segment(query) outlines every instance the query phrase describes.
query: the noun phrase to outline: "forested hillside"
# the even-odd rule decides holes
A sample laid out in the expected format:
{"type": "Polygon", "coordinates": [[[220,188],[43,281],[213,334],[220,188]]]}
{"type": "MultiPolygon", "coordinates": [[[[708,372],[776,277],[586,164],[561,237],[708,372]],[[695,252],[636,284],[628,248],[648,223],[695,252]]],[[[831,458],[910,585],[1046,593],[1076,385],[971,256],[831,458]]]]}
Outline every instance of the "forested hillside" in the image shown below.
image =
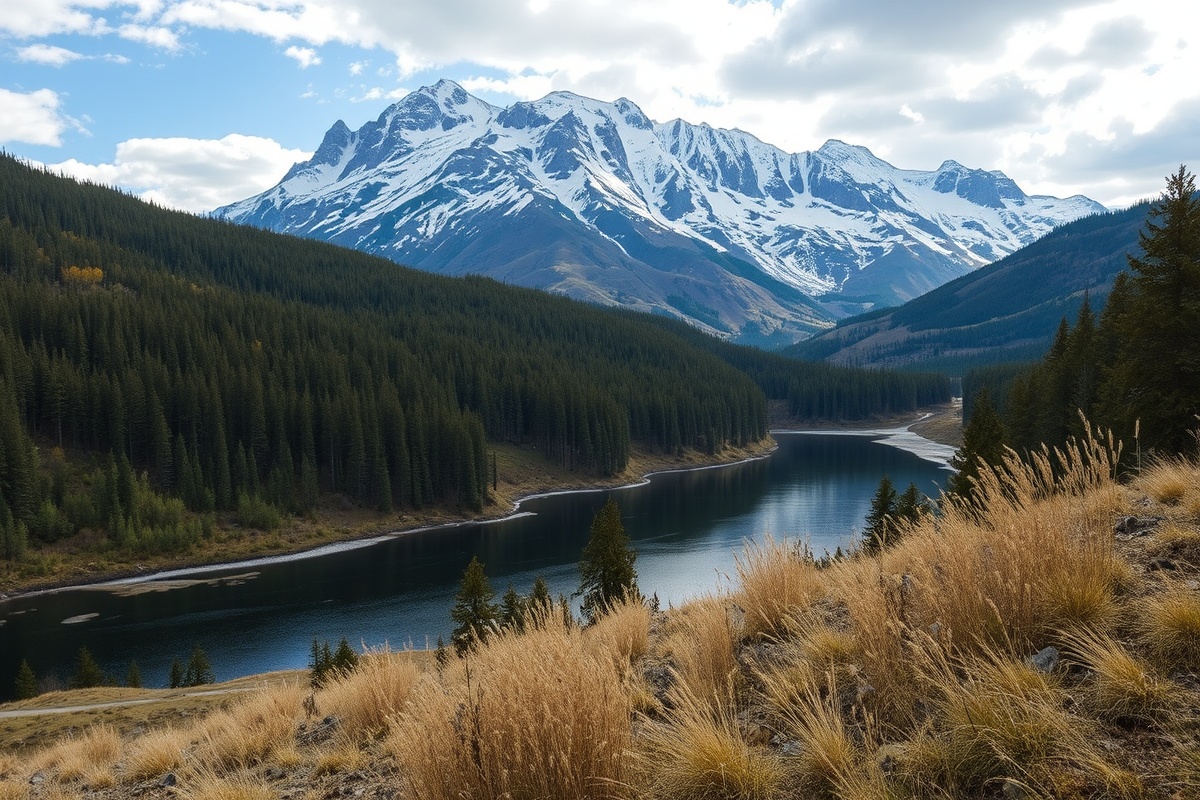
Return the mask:
{"type": "Polygon", "coordinates": [[[789,348],[788,354],[849,365],[935,369],[958,375],[973,367],[1002,362],[1035,360],[1049,348],[1061,317],[1074,318],[1087,295],[1094,306],[1102,306],[1116,276],[1126,265],[1126,254],[1137,251],[1138,233],[1149,207],[1144,203],[1122,211],[1093,215],[1061,226],[1036,242],[996,262],[946,284],[899,307],[880,310],[841,321],[835,329],[789,348]]]}
{"type": "MultiPolygon", "coordinates": [[[[476,278],[448,280],[340,248],[163,210],[112,190],[59,178],[0,157],[0,517],[7,558],[18,559],[29,543],[49,543],[87,529],[100,534],[101,545],[131,552],[180,551],[212,532],[216,512],[237,510],[244,526],[285,512],[306,513],[332,493],[381,511],[432,507],[480,510],[487,502],[491,465],[488,443],[505,442],[536,450],[563,468],[601,476],[623,471],[632,445],[660,454],[696,450],[712,454],[762,439],[766,433],[766,398],[752,379],[725,361],[755,358],[677,326],[476,278]]],[[[913,407],[928,396],[882,374],[842,374],[839,385],[818,386],[828,369],[774,357],[770,381],[753,365],[742,364],[768,392],[809,393],[818,401],[797,404],[803,415],[849,418],[913,407]]]]}

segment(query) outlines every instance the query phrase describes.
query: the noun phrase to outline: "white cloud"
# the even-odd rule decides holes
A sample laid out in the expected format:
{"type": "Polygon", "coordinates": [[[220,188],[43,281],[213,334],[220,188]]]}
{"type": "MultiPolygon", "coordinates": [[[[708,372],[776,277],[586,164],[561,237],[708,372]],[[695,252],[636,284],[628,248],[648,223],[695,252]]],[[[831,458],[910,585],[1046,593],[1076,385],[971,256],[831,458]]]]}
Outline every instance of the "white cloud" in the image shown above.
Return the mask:
{"type": "Polygon", "coordinates": [[[43,44],[34,44],[19,49],[16,53],[17,61],[41,64],[56,67],[61,67],[73,62],[81,60],[101,60],[119,64],[129,64],[129,58],[116,54],[107,54],[100,56],[89,56],[61,47],[43,44]]]}
{"type": "Polygon", "coordinates": [[[179,138],[133,139],[118,144],[114,162],[109,164],[85,164],[73,159],[49,166],[78,178],[122,187],[163,205],[193,212],[202,212],[261,192],[273,185],[294,164],[312,157],[310,152],[286,149],[271,139],[230,133],[220,140],[179,138]]]}
{"type": "Polygon", "coordinates": [[[366,67],[369,66],[369,62],[364,60],[365,61],[357,61],[350,64],[349,69],[350,76],[357,76],[361,75],[366,67]]]}
{"type": "Polygon", "coordinates": [[[16,56],[19,61],[43,64],[49,66],[60,67],[85,57],[81,54],[62,47],[43,44],[35,44],[21,48],[17,51],[16,56]]]}
{"type": "Polygon", "coordinates": [[[32,37],[63,33],[85,33],[92,34],[104,31],[106,26],[95,14],[111,6],[119,4],[121,0],[5,0],[4,11],[0,16],[0,30],[19,37],[32,37]]]}
{"type": "Polygon", "coordinates": [[[289,46],[283,53],[288,57],[297,61],[302,69],[321,64],[322,60],[315,50],[311,48],[293,46],[289,46]]]}
{"type": "Polygon", "coordinates": [[[60,112],[60,95],[49,89],[43,89],[28,93],[13,92],[0,87],[0,143],[15,142],[37,145],[57,146],[61,145],[63,132],[78,125],[60,112]]]}

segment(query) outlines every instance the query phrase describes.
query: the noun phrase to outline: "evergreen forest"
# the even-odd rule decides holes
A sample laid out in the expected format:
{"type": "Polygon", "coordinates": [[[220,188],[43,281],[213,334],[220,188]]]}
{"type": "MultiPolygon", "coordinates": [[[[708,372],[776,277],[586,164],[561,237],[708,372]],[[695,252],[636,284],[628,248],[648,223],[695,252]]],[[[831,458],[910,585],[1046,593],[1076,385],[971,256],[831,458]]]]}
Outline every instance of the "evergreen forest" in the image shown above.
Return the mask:
{"type": "Polygon", "coordinates": [[[689,449],[712,454],[765,437],[767,397],[788,399],[799,417],[853,418],[910,408],[949,396],[946,380],[831,368],[733,348],[676,325],[477,278],[442,278],[341,248],[158,208],[117,191],[59,177],[3,155],[0,159],[0,527],[4,557],[16,561],[33,545],[49,544],[86,530],[99,533],[99,546],[135,553],[180,552],[211,533],[222,512],[235,512],[243,527],[273,528],[283,513],[307,513],[332,494],[384,513],[400,509],[480,510],[488,503],[489,443],[506,442],[533,449],[566,469],[604,476],[624,470],[632,447],[671,455],[689,449]]]}

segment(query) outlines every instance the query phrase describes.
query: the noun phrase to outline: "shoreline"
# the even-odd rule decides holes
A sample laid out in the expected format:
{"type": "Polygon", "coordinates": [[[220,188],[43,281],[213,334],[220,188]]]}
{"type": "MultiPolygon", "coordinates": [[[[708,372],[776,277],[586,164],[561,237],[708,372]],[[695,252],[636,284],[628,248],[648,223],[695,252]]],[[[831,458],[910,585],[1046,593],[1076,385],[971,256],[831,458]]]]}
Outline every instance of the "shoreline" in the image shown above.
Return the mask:
{"type": "Polygon", "coordinates": [[[68,580],[0,595],[0,606],[13,599],[41,596],[66,591],[115,591],[159,581],[184,580],[194,577],[197,581],[214,580],[202,577],[207,574],[284,563],[358,549],[410,534],[458,527],[468,524],[489,524],[517,518],[533,512],[521,512],[521,505],[529,500],[566,494],[621,490],[645,485],[656,475],[730,467],[769,457],[779,446],[773,440],[774,435],[818,434],[876,436],[884,444],[909,451],[920,457],[948,468],[946,450],[953,452],[953,446],[926,438],[909,430],[914,426],[955,410],[942,408],[934,411],[922,411],[917,419],[889,427],[857,427],[833,424],[829,427],[771,428],[767,437],[773,441],[761,452],[728,461],[686,466],[665,466],[649,469],[638,478],[622,483],[607,483],[536,491],[513,499],[507,512],[478,517],[426,523],[404,528],[372,531],[287,552],[232,560],[186,564],[147,571],[117,571],[105,576],[79,582],[68,580]]]}

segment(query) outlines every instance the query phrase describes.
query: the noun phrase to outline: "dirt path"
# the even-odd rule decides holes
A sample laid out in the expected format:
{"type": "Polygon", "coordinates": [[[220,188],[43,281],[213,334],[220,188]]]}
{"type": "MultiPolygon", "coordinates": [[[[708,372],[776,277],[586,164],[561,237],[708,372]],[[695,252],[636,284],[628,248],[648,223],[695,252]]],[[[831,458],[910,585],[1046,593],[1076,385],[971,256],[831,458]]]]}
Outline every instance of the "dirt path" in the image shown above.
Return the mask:
{"type": "Polygon", "coordinates": [[[80,705],[66,706],[34,707],[9,710],[0,710],[0,719],[5,719],[92,711],[97,710],[177,701],[181,697],[195,698],[255,691],[259,687],[242,687],[186,692],[163,697],[145,698],[138,698],[80,705]]]}

